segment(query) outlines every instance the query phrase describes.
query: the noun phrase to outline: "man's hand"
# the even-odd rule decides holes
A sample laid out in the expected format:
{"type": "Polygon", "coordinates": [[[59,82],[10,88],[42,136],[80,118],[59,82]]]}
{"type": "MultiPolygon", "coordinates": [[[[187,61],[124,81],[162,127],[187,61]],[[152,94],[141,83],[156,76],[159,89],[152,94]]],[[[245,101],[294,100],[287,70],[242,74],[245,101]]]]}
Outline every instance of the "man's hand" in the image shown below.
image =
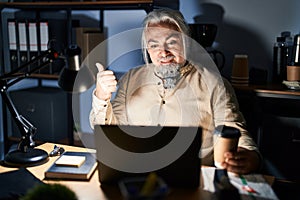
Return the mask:
{"type": "Polygon", "coordinates": [[[261,161],[259,156],[257,152],[253,150],[248,150],[244,148],[240,147],[239,146],[237,152],[227,152],[224,154],[225,160],[224,164],[222,162],[222,167],[226,168],[228,172],[229,171],[238,174],[247,174],[253,172],[258,171],[260,164],[261,161]]]}
{"type": "Polygon", "coordinates": [[[112,95],[112,92],[115,92],[117,87],[117,81],[113,71],[109,70],[104,70],[104,66],[99,63],[96,63],[96,67],[98,68],[97,79],[96,86],[96,90],[95,95],[100,99],[105,101],[110,99],[112,95]]]}

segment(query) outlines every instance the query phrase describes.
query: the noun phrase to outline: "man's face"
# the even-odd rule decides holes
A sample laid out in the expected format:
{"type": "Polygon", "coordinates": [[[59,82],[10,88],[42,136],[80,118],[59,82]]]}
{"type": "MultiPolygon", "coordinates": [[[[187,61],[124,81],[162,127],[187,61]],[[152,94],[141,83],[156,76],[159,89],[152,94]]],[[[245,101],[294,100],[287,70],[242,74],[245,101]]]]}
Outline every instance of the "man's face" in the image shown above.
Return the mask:
{"type": "Polygon", "coordinates": [[[161,66],[173,64],[182,64],[185,62],[184,55],[184,51],[182,37],[181,33],[175,30],[171,26],[164,24],[162,25],[151,26],[147,29],[145,33],[147,45],[147,50],[149,54],[153,64],[157,66],[161,66]]]}

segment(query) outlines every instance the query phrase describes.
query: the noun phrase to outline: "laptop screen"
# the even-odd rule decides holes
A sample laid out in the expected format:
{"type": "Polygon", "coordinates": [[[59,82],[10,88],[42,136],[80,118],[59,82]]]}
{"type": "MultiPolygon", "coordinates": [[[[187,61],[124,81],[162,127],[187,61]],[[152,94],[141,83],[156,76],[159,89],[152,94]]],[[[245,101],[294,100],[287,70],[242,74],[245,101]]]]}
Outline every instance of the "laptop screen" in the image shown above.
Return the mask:
{"type": "Polygon", "coordinates": [[[169,185],[175,187],[198,187],[200,184],[200,177],[201,161],[199,157],[199,152],[201,147],[202,131],[202,127],[181,127],[169,126],[165,127],[153,126],[102,125],[96,125],[94,130],[95,142],[96,147],[99,173],[99,179],[102,184],[111,184],[118,183],[121,179],[131,177],[145,176],[151,172],[156,172],[158,176],[164,180],[169,185]]]}

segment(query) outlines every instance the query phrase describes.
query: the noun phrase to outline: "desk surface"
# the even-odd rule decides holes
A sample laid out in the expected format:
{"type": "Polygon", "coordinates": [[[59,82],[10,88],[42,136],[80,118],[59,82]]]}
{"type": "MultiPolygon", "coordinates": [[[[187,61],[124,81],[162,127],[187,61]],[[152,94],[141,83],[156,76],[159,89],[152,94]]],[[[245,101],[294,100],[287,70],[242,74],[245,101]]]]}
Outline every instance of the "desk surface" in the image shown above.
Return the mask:
{"type": "MultiPolygon", "coordinates": [[[[98,176],[98,172],[97,169],[89,181],[78,181],[56,180],[44,180],[45,176],[44,177],[44,172],[48,169],[57,158],[58,157],[50,157],[48,162],[44,164],[38,166],[26,168],[39,179],[46,183],[59,183],[67,186],[74,191],[77,195],[79,200],[104,200],[108,199],[113,200],[118,199],[122,199],[120,192],[118,187],[109,186],[104,188],[100,187],[98,176]]],[[[199,188],[194,190],[185,189],[181,189],[171,190],[169,196],[168,194],[168,199],[190,199],[188,200],[203,198],[208,199],[204,197],[211,197],[212,194],[199,188]]],[[[88,151],[87,149],[79,147],[68,146],[66,145],[60,145],[67,151],[88,151]]],[[[48,153],[53,150],[54,144],[50,143],[46,143],[39,146],[38,148],[46,150],[48,153]]],[[[16,170],[16,168],[9,168],[0,166],[0,173],[16,170]]]]}
{"type": "MultiPolygon", "coordinates": [[[[50,157],[48,162],[44,164],[38,166],[26,168],[39,179],[46,183],[59,183],[67,186],[76,193],[79,200],[105,200],[109,199],[111,200],[122,199],[120,192],[118,187],[109,186],[105,187],[101,187],[99,182],[97,169],[89,181],[78,181],[56,180],[44,180],[44,173],[52,164],[58,157],[50,157]]],[[[171,200],[182,199],[187,199],[191,200],[195,199],[211,199],[213,196],[213,194],[207,191],[205,191],[200,187],[196,189],[171,189],[167,199],[173,199],[171,200]]],[[[90,151],[84,148],[65,145],[60,145],[67,151],[90,151]]],[[[48,153],[54,148],[54,144],[50,143],[46,143],[39,146],[38,148],[46,150],[48,153]]],[[[0,166],[0,173],[16,170],[16,168],[9,168],[0,166]]],[[[267,181],[270,183],[274,180],[272,177],[268,177],[267,181]]]]}
{"type": "MultiPolygon", "coordinates": [[[[98,176],[98,172],[96,170],[95,173],[89,181],[60,181],[44,180],[45,176],[44,177],[44,172],[50,167],[57,158],[58,157],[50,157],[48,162],[44,164],[38,166],[26,168],[39,179],[44,181],[46,183],[60,183],[67,186],[71,189],[77,193],[78,199],[82,200],[86,199],[86,200],[107,199],[99,186],[98,176]]],[[[88,151],[84,148],[76,147],[64,145],[60,145],[66,150],[69,151],[88,151]]],[[[43,149],[49,153],[52,149],[53,151],[54,144],[50,143],[46,143],[44,144],[39,146],[38,148],[43,149]]],[[[8,168],[1,166],[0,167],[0,173],[4,172],[16,170],[16,168],[8,168]]]]}

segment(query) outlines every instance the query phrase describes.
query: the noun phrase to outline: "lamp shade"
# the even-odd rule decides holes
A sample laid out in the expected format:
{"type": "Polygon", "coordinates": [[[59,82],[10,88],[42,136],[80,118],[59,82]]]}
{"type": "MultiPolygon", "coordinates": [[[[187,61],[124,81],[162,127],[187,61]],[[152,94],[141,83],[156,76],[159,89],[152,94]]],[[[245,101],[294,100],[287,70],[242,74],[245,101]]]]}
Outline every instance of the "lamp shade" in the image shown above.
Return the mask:
{"type": "Polygon", "coordinates": [[[87,66],[80,66],[80,59],[81,49],[76,45],[72,45],[67,49],[66,56],[66,67],[61,71],[58,82],[59,86],[65,91],[74,93],[83,92],[87,90],[94,84],[95,80],[95,78],[93,74],[87,66]]]}

